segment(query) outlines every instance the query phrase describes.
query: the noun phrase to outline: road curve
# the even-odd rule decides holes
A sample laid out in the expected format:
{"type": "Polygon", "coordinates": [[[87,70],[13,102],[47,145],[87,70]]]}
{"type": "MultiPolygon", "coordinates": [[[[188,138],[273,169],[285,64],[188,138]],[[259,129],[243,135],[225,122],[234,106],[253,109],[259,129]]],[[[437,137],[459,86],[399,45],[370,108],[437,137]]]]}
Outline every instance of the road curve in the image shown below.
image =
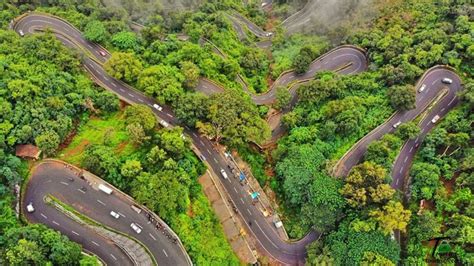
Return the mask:
{"type": "Polygon", "coordinates": [[[28,220],[45,224],[61,232],[82,245],[86,249],[94,253],[107,263],[111,265],[134,265],[128,256],[109,239],[105,239],[96,233],[74,221],[53,207],[44,202],[43,198],[50,194],[67,204],[71,206],[84,215],[102,224],[135,238],[148,248],[159,264],[168,265],[189,265],[186,258],[177,244],[173,242],[152,224],[148,220],[144,213],[139,214],[129,207],[134,203],[117,192],[109,195],[95,189],[86,181],[78,177],[79,170],[71,167],[66,167],[64,163],[57,161],[45,161],[35,167],[26,189],[23,202],[25,206],[32,201],[36,211],[32,213],[24,212],[28,220]],[[129,227],[132,222],[139,224],[142,228],[142,232],[138,235],[129,227]],[[110,210],[120,213],[120,218],[116,219],[110,215],[110,210]]]}
{"type": "MultiPolygon", "coordinates": [[[[78,51],[86,51],[83,61],[83,65],[95,82],[99,85],[115,93],[123,100],[131,104],[145,104],[151,107],[156,101],[124,83],[115,79],[107,74],[102,67],[101,63],[105,62],[109,55],[102,57],[99,52],[103,48],[84,39],[79,31],[68,23],[60,19],[37,13],[30,13],[18,18],[14,24],[15,31],[22,30],[26,34],[33,34],[39,31],[43,31],[48,28],[52,30],[56,37],[67,46],[78,51]]],[[[229,195],[250,232],[255,235],[257,247],[260,251],[283,264],[303,264],[306,256],[305,245],[319,237],[317,233],[311,232],[302,240],[290,243],[281,239],[273,226],[271,219],[264,217],[260,209],[260,203],[253,205],[247,186],[241,186],[237,180],[232,178],[224,180],[219,176],[226,191],[229,195]]],[[[185,132],[191,139],[198,152],[204,156],[212,169],[213,173],[220,173],[221,169],[225,171],[230,178],[232,174],[228,168],[229,162],[227,158],[215,148],[212,142],[206,138],[199,135],[197,131],[185,127],[185,132]]],[[[151,108],[159,118],[167,121],[172,125],[177,125],[178,122],[172,111],[168,106],[164,106],[162,111],[151,108]]],[[[100,252],[96,247],[92,247],[92,251],[100,252]]],[[[151,252],[157,252],[152,247],[151,252]]]]}
{"type": "Polygon", "coordinates": [[[427,113],[419,124],[421,132],[415,139],[406,141],[403,146],[393,165],[391,174],[392,178],[392,187],[396,189],[403,190],[404,182],[404,177],[408,174],[414,156],[421,142],[428,133],[436,125],[430,121],[437,115],[443,118],[458,102],[457,93],[462,89],[461,81],[457,74],[448,68],[443,66],[436,66],[426,71],[418,82],[416,86],[417,93],[416,98],[416,108],[411,110],[395,112],[386,122],[375,129],[358,141],[339,161],[336,165],[334,175],[337,176],[346,176],[352,167],[359,163],[365,154],[367,147],[371,142],[379,139],[384,135],[395,131],[393,125],[399,122],[405,123],[411,121],[424,112],[437,96],[446,90],[446,93],[427,113]],[[442,78],[449,78],[453,81],[451,85],[442,83],[442,78]],[[423,83],[426,87],[422,92],[418,92],[423,83]]]}

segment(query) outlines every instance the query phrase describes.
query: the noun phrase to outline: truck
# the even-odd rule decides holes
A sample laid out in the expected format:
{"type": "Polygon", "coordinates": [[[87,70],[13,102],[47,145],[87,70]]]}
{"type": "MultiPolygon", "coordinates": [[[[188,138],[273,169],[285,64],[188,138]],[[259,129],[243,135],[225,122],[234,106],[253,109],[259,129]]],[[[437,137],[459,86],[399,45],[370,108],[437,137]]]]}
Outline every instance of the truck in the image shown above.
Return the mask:
{"type": "Polygon", "coordinates": [[[107,186],[103,184],[99,184],[98,189],[105,193],[110,195],[111,193],[112,195],[113,190],[107,186]]]}

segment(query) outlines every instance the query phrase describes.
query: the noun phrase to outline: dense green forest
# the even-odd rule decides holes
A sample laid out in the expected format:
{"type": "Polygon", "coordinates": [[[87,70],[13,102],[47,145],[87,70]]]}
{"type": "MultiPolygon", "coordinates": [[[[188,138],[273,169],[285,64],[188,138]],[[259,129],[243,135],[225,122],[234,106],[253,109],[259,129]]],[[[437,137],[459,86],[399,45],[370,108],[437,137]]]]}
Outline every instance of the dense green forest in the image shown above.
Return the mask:
{"type": "Polygon", "coordinates": [[[50,34],[21,37],[7,28],[11,19],[29,10],[39,10],[65,18],[83,32],[85,37],[106,47],[113,54],[104,67],[108,73],[153,97],[162,104],[169,104],[183,125],[198,129],[202,135],[236,149],[249,164],[261,185],[274,191],[286,229],[291,238],[301,238],[311,229],[324,233],[320,239],[308,246],[308,265],[422,265],[430,261],[446,264],[473,264],[473,156],[472,137],[474,73],[474,28],[472,5],[445,1],[411,0],[374,0],[373,9],[377,15],[356,21],[345,20],[336,28],[321,27],[316,35],[298,33],[287,37],[278,23],[302,6],[304,1],[275,1],[272,14],[262,11],[257,2],[243,5],[241,1],[182,1],[176,10],[169,9],[168,1],[117,1],[120,5],[109,6],[107,1],[91,0],[69,1],[0,1],[0,232],[0,264],[48,264],[88,265],[90,258],[80,255],[80,246],[42,225],[27,225],[16,218],[13,209],[13,187],[26,177],[28,165],[12,155],[16,144],[33,143],[40,147],[46,157],[61,154],[60,145],[73,136],[72,132],[88,132],[90,119],[97,118],[117,126],[121,134],[113,134],[106,129],[77,157],[64,159],[81,165],[115,185],[157,213],[176,231],[196,265],[239,263],[225,239],[221,227],[201,189],[197,179],[206,169],[191,151],[189,140],[181,138],[182,128],[159,129],[155,117],[146,106],[136,105],[120,110],[120,103],[117,97],[93,84],[81,68],[81,56],[66,48],[50,34]],[[402,193],[391,188],[391,167],[403,143],[421,132],[415,122],[403,124],[392,134],[370,144],[362,162],[351,170],[345,179],[331,177],[335,162],[363,136],[382,123],[395,111],[414,109],[415,93],[414,84],[424,71],[438,63],[453,66],[464,82],[460,103],[424,140],[412,166],[409,202],[405,202],[402,193]],[[279,88],[274,106],[256,106],[237,80],[239,74],[253,93],[264,93],[283,71],[293,68],[298,73],[304,73],[313,59],[339,44],[354,44],[367,50],[370,64],[367,72],[345,77],[331,72],[320,72],[310,82],[297,88],[299,100],[294,109],[281,118],[289,133],[279,140],[275,148],[261,153],[248,143],[263,143],[271,136],[265,119],[269,108],[284,109],[290,99],[287,88],[279,88]],[[232,25],[231,8],[274,33],[271,49],[261,49],[255,45],[260,40],[249,33],[242,41],[232,25]],[[223,86],[226,91],[208,97],[193,90],[203,76],[223,86]],[[393,230],[402,231],[401,245],[394,239],[393,230]],[[120,141],[127,142],[128,151],[117,152],[120,141]],[[145,26],[139,29],[131,21],[139,22],[145,26]]]}

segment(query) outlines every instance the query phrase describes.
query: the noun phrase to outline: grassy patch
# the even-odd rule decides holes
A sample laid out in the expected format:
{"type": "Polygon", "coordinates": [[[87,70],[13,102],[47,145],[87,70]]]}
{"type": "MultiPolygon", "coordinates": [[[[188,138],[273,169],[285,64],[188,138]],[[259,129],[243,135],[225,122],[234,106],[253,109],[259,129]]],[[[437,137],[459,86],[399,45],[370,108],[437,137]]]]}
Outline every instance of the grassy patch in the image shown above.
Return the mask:
{"type": "Polygon", "coordinates": [[[89,144],[105,144],[108,146],[115,147],[115,151],[122,156],[128,156],[134,152],[134,146],[129,142],[129,137],[126,131],[125,126],[124,116],[123,112],[116,112],[104,117],[92,117],[84,123],[79,126],[78,131],[73,140],[68,147],[61,151],[59,157],[64,160],[73,164],[78,165],[81,163],[84,151],[89,144]]]}

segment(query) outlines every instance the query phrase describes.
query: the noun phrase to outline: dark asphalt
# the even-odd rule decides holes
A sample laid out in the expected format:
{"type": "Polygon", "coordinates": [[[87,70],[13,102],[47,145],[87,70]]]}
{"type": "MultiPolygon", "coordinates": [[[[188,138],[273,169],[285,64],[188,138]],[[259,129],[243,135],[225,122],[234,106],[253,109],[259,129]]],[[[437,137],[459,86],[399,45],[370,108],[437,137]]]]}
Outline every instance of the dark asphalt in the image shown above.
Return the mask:
{"type": "Polygon", "coordinates": [[[50,194],[71,206],[81,213],[102,224],[135,238],[148,247],[159,264],[166,265],[188,265],[187,261],[178,245],[174,243],[152,224],[148,220],[144,213],[138,214],[130,206],[134,203],[116,193],[109,194],[96,190],[85,181],[79,178],[75,169],[66,168],[63,163],[47,161],[35,168],[25,194],[24,199],[25,205],[32,201],[36,210],[32,213],[24,212],[29,220],[43,223],[64,233],[112,265],[133,264],[122,251],[111,242],[86,229],[47,204],[43,202],[43,196],[50,194]],[[129,227],[132,222],[139,224],[143,229],[139,235],[129,227]],[[117,219],[110,215],[110,210],[118,213],[122,216],[117,219]],[[86,187],[85,191],[80,189],[86,187]]]}
{"type": "MultiPolygon", "coordinates": [[[[259,250],[283,264],[303,264],[305,259],[305,245],[317,238],[317,234],[312,232],[303,239],[297,242],[288,243],[280,239],[274,227],[274,225],[267,221],[257,208],[251,204],[250,196],[238,182],[227,179],[231,181],[222,182],[226,190],[229,194],[242,217],[244,221],[251,221],[250,231],[257,237],[259,250]]],[[[27,34],[32,34],[39,30],[49,28],[53,30],[61,41],[66,45],[76,49],[84,49],[91,53],[100,62],[105,62],[106,58],[100,56],[99,52],[102,48],[89,42],[84,39],[79,31],[68,24],[58,19],[39,14],[31,13],[17,21],[15,25],[16,30],[22,29],[27,34]]],[[[94,80],[101,86],[117,94],[121,99],[130,103],[135,103],[146,104],[151,107],[155,101],[129,86],[120,81],[116,80],[110,76],[103,70],[102,66],[87,56],[84,60],[84,66],[94,80]]],[[[220,173],[220,169],[224,169],[229,176],[233,176],[227,167],[228,163],[222,154],[216,151],[209,140],[199,135],[196,131],[185,128],[185,133],[190,136],[194,144],[197,148],[207,159],[214,173],[220,173]]],[[[168,106],[163,106],[163,111],[158,111],[152,108],[155,113],[159,118],[167,121],[172,125],[177,125],[178,122],[171,110],[168,106]]],[[[97,247],[92,247],[92,251],[97,254],[102,251],[97,247]]],[[[148,242],[143,244],[148,246],[148,242]]]]}
{"type": "MultiPolygon", "coordinates": [[[[274,227],[251,202],[250,196],[243,186],[235,179],[231,178],[224,180],[220,175],[220,170],[224,169],[230,178],[233,174],[227,169],[228,162],[224,155],[216,151],[211,141],[199,135],[196,131],[185,127],[185,132],[192,140],[197,149],[204,155],[217,177],[221,179],[222,183],[249,229],[256,237],[259,250],[284,264],[303,264],[305,257],[305,246],[318,237],[318,233],[312,232],[299,242],[289,243],[280,239],[274,227]]],[[[288,84],[292,81],[312,78],[317,71],[326,70],[333,70],[350,62],[348,67],[338,73],[345,74],[351,74],[365,70],[367,66],[365,54],[354,47],[342,47],[326,54],[312,63],[309,71],[300,77],[291,72],[282,75],[275,83],[282,85],[288,84]]],[[[59,37],[66,45],[88,50],[99,62],[103,62],[107,59],[102,57],[97,53],[101,48],[84,40],[80,32],[69,25],[57,19],[35,14],[30,14],[19,21],[16,25],[16,29],[22,29],[26,33],[33,33],[35,28],[53,28],[56,32],[60,32],[64,35],[59,37]]],[[[84,66],[98,84],[109,90],[114,92],[122,99],[130,103],[139,103],[151,106],[155,101],[122,82],[118,81],[106,74],[101,65],[87,57],[84,61],[84,66]]],[[[454,82],[451,86],[450,95],[455,93],[453,89],[460,88],[460,81],[454,73],[443,70],[434,70],[426,78],[427,87],[424,92],[427,96],[419,95],[416,101],[424,102],[423,98],[428,99],[433,96],[435,89],[429,89],[438,84],[440,79],[445,76],[453,77],[454,82]]],[[[351,158],[359,160],[363,153],[358,151],[371,141],[378,138],[384,134],[390,132],[391,124],[377,128],[373,134],[368,135],[367,142],[363,145],[357,145],[355,155],[350,157],[344,165],[348,167],[354,165],[351,158]]],[[[425,122],[437,113],[444,115],[456,102],[455,98],[446,97],[443,101],[434,108],[425,122]]],[[[158,111],[152,108],[156,115],[174,125],[179,123],[169,107],[164,106],[163,111],[158,111]]],[[[260,103],[269,103],[274,100],[275,90],[271,90],[266,94],[252,97],[260,103]]],[[[198,89],[205,92],[215,90],[210,82],[201,82],[198,89]]],[[[397,117],[403,121],[407,121],[413,118],[415,114],[396,114],[391,122],[395,121],[397,117]]],[[[411,159],[404,162],[407,154],[402,150],[395,165],[400,162],[405,163],[411,163],[411,159]]],[[[423,125],[423,137],[434,125],[423,125]]],[[[401,170],[400,177],[409,169],[399,167],[396,172],[401,170]]],[[[408,144],[403,147],[413,154],[411,148],[408,144]]]]}

